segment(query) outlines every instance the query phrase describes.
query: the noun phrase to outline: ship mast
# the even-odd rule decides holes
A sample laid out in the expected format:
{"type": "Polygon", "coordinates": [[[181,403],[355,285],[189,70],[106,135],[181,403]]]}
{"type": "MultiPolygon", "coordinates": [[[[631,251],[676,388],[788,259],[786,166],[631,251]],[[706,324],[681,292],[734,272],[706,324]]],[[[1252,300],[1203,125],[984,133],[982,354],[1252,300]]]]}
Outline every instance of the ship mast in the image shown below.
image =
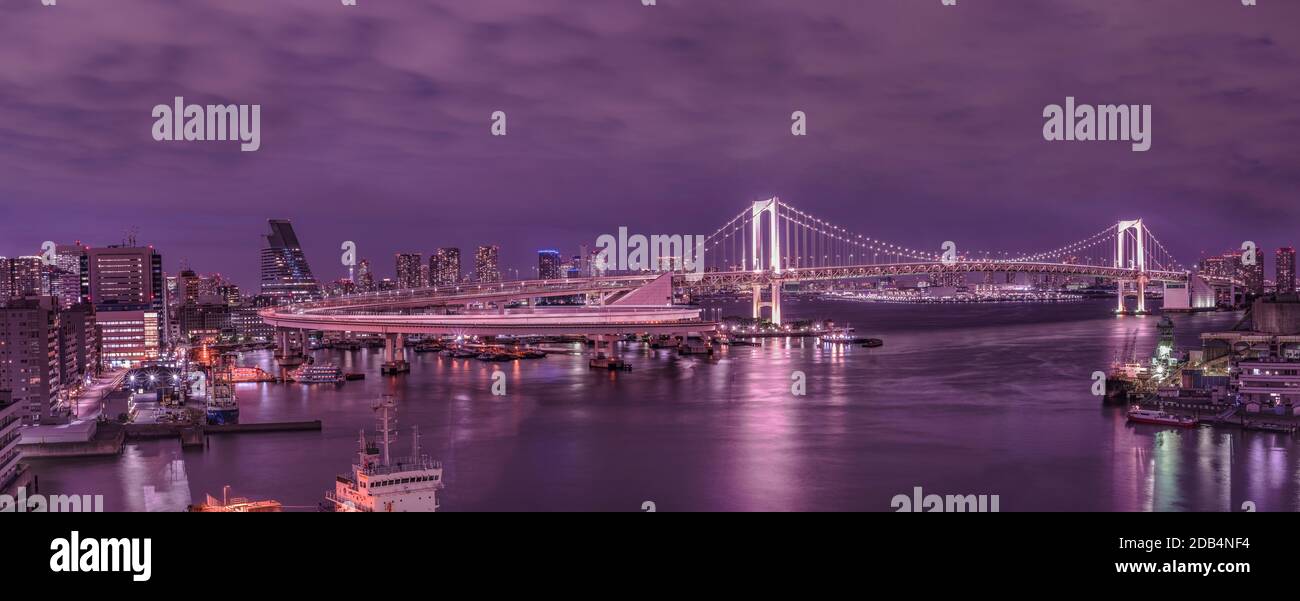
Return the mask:
{"type": "Polygon", "coordinates": [[[390,465],[391,458],[390,451],[390,447],[393,440],[393,427],[395,424],[390,412],[395,410],[395,402],[391,396],[385,395],[375,406],[375,411],[380,414],[379,421],[379,430],[383,447],[383,465],[390,465]]]}

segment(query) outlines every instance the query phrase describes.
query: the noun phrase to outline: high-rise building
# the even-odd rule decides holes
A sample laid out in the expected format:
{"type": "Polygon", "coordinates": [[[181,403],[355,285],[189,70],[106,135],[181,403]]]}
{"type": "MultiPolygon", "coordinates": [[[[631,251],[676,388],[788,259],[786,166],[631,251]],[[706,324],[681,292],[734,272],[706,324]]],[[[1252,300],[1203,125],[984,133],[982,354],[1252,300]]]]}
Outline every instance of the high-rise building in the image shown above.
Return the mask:
{"type": "Polygon", "coordinates": [[[10,297],[14,298],[47,295],[49,291],[49,284],[48,271],[41,257],[37,256],[24,256],[14,258],[9,261],[10,297]]]}
{"type": "Polygon", "coordinates": [[[1253,266],[1242,263],[1241,268],[1242,272],[1241,277],[1244,286],[1249,293],[1256,295],[1262,295],[1264,290],[1265,270],[1265,254],[1261,252],[1256,252],[1253,266]]]}
{"type": "Polygon", "coordinates": [[[395,257],[396,261],[396,280],[399,288],[417,288],[422,286],[421,273],[421,266],[423,262],[423,255],[420,253],[397,253],[395,257]]]}
{"type": "Polygon", "coordinates": [[[258,342],[269,342],[274,339],[275,328],[262,320],[258,313],[261,308],[254,302],[245,302],[231,308],[230,317],[230,325],[233,329],[236,341],[241,343],[258,342]]]}
{"type": "Polygon", "coordinates": [[[430,283],[434,286],[454,286],[460,282],[461,263],[460,256],[460,249],[453,247],[443,247],[437,249],[430,259],[430,283]]]}
{"type": "Polygon", "coordinates": [[[366,259],[359,259],[357,269],[357,278],[355,284],[357,292],[373,292],[377,289],[369,261],[366,259]]]}
{"type": "Polygon", "coordinates": [[[475,257],[475,275],[479,283],[493,283],[501,281],[501,276],[499,268],[499,246],[495,245],[483,245],[478,247],[475,257]]]}
{"type": "Polygon", "coordinates": [[[48,294],[58,297],[61,309],[66,309],[86,301],[82,296],[82,264],[85,259],[86,249],[79,242],[74,244],[57,244],[55,250],[54,264],[47,267],[49,282],[49,289],[48,294]]]}
{"type": "Polygon", "coordinates": [[[261,250],[261,293],[278,304],[318,299],[321,295],[321,289],[306,260],[298,239],[289,220],[272,219],[268,221],[271,232],[266,236],[269,245],[261,250]]]}
{"type": "Polygon", "coordinates": [[[538,250],[538,278],[543,280],[558,279],[561,277],[561,256],[558,250],[548,249],[538,250]]]}
{"type": "Polygon", "coordinates": [[[87,249],[83,269],[83,295],[95,309],[102,351],[100,357],[104,364],[115,366],[130,366],[159,357],[166,327],[165,286],[161,255],[150,247],[122,246],[87,249]]]}
{"type": "Polygon", "coordinates": [[[0,490],[6,489],[17,475],[18,471],[18,463],[21,456],[18,445],[21,439],[20,428],[23,416],[23,406],[13,400],[11,391],[0,390],[0,490]]]}
{"type": "Polygon", "coordinates": [[[1276,285],[1278,293],[1292,293],[1296,292],[1295,251],[1294,247],[1282,247],[1277,249],[1276,254],[1276,285]]]}
{"type": "Polygon", "coordinates": [[[201,279],[195,271],[188,269],[182,271],[178,279],[179,297],[175,300],[179,304],[192,304],[197,303],[202,293],[201,279]]]}
{"type": "Polygon", "coordinates": [[[0,309],[0,391],[7,391],[12,402],[22,405],[23,420],[31,424],[49,422],[55,415],[60,396],[60,325],[56,299],[49,297],[31,297],[23,299],[10,300],[6,307],[0,309]]]}
{"type": "Polygon", "coordinates": [[[59,348],[61,371],[60,385],[65,399],[72,399],[91,378],[99,373],[98,332],[97,320],[93,308],[88,304],[78,304],[60,311],[59,315],[60,329],[60,344],[59,348]]]}

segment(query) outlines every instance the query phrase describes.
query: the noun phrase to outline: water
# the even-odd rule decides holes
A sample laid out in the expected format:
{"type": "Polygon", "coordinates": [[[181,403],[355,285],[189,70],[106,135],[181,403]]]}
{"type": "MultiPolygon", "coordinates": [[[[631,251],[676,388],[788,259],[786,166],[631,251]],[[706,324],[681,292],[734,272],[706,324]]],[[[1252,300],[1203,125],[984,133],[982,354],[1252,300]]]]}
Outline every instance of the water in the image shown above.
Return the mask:
{"type": "MultiPolygon", "coordinates": [[[[419,425],[425,449],[445,463],[444,510],[637,510],[648,500],[660,510],[891,510],[890,499],[920,486],[929,494],[999,494],[1001,510],[1228,511],[1252,500],[1260,510],[1300,510],[1300,473],[1291,436],[1204,428],[1188,431],[1127,425],[1120,408],[1104,407],[1090,393],[1092,371],[1107,369],[1132,328],[1139,328],[1138,349],[1146,356],[1156,345],[1155,317],[1113,317],[1108,302],[1012,305],[893,305],[796,299],[785,305],[787,318],[833,318],[886,341],[882,349],[823,347],[811,341],[769,341],[762,347],[726,347],[715,360],[680,357],[666,350],[630,349],[633,372],[607,373],[590,370],[581,355],[499,364],[412,354],[412,373],[399,377],[379,376],[379,351],[318,352],[317,361],[334,361],[368,378],[339,387],[265,384],[239,386],[243,421],[323,419],[324,431],[211,437],[208,450],[182,450],[170,440],[129,445],[121,458],[34,461],[43,491],[103,494],[109,510],[179,510],[230,483],[235,493],[307,508],[315,506],[353,459],[359,429],[375,429],[370,405],[380,394],[394,394],[399,404],[398,455],[410,447],[410,426],[419,425]],[[498,365],[507,373],[508,396],[491,396],[491,371],[498,365]],[[791,373],[806,372],[808,396],[791,396],[791,373]]],[[[1241,314],[1175,315],[1178,348],[1199,348],[1199,332],[1229,329],[1241,314]]],[[[269,353],[245,355],[243,362],[271,368],[269,353]]],[[[748,303],[720,303],[727,315],[745,313],[748,303]]]]}

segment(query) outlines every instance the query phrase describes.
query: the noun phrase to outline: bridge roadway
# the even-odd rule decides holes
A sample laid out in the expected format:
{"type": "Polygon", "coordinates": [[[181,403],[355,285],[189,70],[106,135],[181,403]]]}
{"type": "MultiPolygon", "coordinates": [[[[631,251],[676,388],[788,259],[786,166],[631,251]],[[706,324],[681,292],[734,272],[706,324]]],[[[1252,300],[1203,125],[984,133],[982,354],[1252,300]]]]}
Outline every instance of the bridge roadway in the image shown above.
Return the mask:
{"type": "MultiPolygon", "coordinates": [[[[661,273],[554,280],[525,280],[512,282],[420,288],[353,295],[321,301],[269,308],[258,313],[266,323],[282,328],[307,330],[458,335],[529,335],[711,332],[717,325],[702,321],[698,308],[667,305],[624,305],[530,308],[510,310],[466,310],[450,313],[447,307],[500,306],[512,301],[591,294],[614,299],[654,281],[661,273]]],[[[962,260],[951,264],[936,262],[878,264],[855,266],[795,268],[780,271],[735,271],[673,274],[673,286],[688,288],[752,287],[790,282],[951,273],[990,272],[1026,272],[1098,277],[1118,280],[1187,281],[1185,272],[1126,269],[1096,265],[962,260]]]]}
{"type": "Polygon", "coordinates": [[[640,276],[523,281],[492,284],[414,289],[346,296],[341,298],[262,309],[259,314],[266,323],[280,328],[389,334],[422,334],[478,336],[505,335],[618,335],[632,333],[679,334],[713,332],[716,328],[716,323],[701,321],[699,308],[669,305],[632,305],[528,307],[517,309],[464,309],[449,313],[448,307],[496,304],[502,306],[509,301],[596,293],[605,298],[637,289],[657,278],[657,274],[640,276]]]}

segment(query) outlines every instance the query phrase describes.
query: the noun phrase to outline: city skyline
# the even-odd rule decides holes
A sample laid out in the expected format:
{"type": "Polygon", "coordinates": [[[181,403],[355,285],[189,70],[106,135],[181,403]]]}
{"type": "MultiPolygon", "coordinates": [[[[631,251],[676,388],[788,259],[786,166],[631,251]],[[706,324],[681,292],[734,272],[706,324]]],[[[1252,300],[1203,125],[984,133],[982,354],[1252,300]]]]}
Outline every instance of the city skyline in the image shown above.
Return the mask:
{"type": "Polygon", "coordinates": [[[24,96],[0,95],[0,256],[31,254],[46,240],[106,246],[133,230],[163,252],[169,274],[186,265],[255,288],[258,242],[268,218],[289,218],[303,233],[303,247],[323,282],[336,278],[338,244],[351,239],[385,278],[391,253],[501,245],[501,267],[531,273],[537,249],[573,247],[624,225],[645,231],[703,230],[720,222],[736,204],[779,194],[816,213],[910,247],[936,248],[946,239],[965,247],[1020,250],[1086,235],[1093,224],[1140,217],[1165,234],[1172,253],[1189,261],[1253,241],[1267,249],[1296,244],[1294,190],[1298,174],[1287,152],[1300,121],[1272,117],[1294,99],[1297,53],[1284,37],[1300,8],[1291,4],[1245,14],[1232,1],[1189,10],[1073,2],[949,11],[917,3],[854,8],[751,2],[738,20],[730,3],[700,2],[682,8],[609,5],[576,11],[561,2],[368,6],[365,21],[323,3],[302,1],[271,8],[206,2],[160,7],[120,23],[106,6],[14,7],[0,26],[8,46],[4,80],[24,96]],[[1051,144],[1040,137],[1042,107],[1069,96],[1088,102],[1150,103],[1154,117],[1152,149],[1140,154],[1118,145],[1051,144]],[[219,145],[153,142],[149,109],[175,95],[198,102],[260,103],[266,130],[257,153],[219,145]],[[238,46],[184,33],[187,22],[249,23],[250,36],[238,46]],[[157,43],[171,44],[176,63],[165,69],[138,54],[157,43]],[[491,137],[489,115],[498,109],[510,114],[510,135],[491,137]],[[1158,20],[1162,28],[1116,37],[1113,27],[1158,20]],[[789,136],[790,113],[807,112],[808,136],[789,136]],[[436,15],[442,35],[426,36],[412,23],[436,15]],[[911,22],[938,33],[917,39],[894,25],[911,22]],[[292,36],[273,35],[302,19],[312,24],[292,36]],[[313,76],[277,83],[306,64],[313,76]],[[42,56],[41,69],[22,66],[26,56],[42,56]]]}

